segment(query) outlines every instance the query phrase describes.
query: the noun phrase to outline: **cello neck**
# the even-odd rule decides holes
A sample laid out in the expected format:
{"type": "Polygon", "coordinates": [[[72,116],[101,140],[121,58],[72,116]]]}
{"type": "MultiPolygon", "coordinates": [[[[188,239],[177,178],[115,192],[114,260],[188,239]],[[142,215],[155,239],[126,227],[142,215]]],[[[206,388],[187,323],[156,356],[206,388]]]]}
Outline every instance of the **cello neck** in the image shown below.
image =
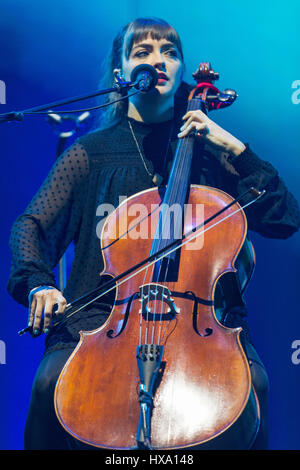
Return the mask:
{"type": "MultiPolygon", "coordinates": [[[[155,236],[152,245],[150,255],[154,254],[161,249],[164,248],[176,239],[182,237],[182,233],[184,209],[184,205],[187,201],[190,184],[190,178],[193,152],[194,136],[188,136],[178,140],[177,146],[171,169],[167,186],[163,200],[158,224],[156,230],[155,236]]],[[[191,110],[199,109],[199,99],[191,99],[188,103],[187,112],[191,110]]]]}

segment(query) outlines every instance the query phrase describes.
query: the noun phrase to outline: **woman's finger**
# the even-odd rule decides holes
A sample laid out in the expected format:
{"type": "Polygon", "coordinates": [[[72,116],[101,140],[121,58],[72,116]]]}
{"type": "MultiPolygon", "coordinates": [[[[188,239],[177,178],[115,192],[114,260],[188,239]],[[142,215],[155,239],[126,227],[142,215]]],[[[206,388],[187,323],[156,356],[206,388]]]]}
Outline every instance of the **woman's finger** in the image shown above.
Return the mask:
{"type": "Polygon", "coordinates": [[[55,312],[55,314],[63,314],[66,308],[67,303],[65,298],[63,296],[59,296],[57,299],[58,308],[57,309],[55,312]]]}
{"type": "Polygon", "coordinates": [[[44,313],[43,332],[47,334],[49,330],[51,322],[52,316],[53,308],[56,302],[54,301],[53,300],[52,296],[46,296],[46,300],[44,308],[44,313]]]}
{"type": "Polygon", "coordinates": [[[41,323],[44,307],[44,298],[40,296],[38,296],[36,300],[36,305],[34,315],[34,319],[32,327],[33,329],[33,335],[38,336],[36,335],[40,334],[41,323]]]}
{"type": "Polygon", "coordinates": [[[207,125],[206,123],[201,123],[192,121],[183,131],[181,131],[178,135],[178,137],[181,138],[185,137],[192,133],[194,133],[196,136],[198,132],[200,134],[198,135],[203,135],[206,133],[205,130],[208,130],[207,125]]]}
{"type": "Polygon", "coordinates": [[[190,125],[190,123],[194,121],[194,119],[195,121],[194,116],[192,116],[188,117],[188,118],[181,127],[180,130],[181,131],[182,131],[190,125]]]}
{"type": "Polygon", "coordinates": [[[33,297],[30,302],[29,309],[28,323],[28,327],[31,327],[33,323],[34,316],[36,305],[36,299],[37,298],[33,297]]]}
{"type": "Polygon", "coordinates": [[[192,111],[188,111],[182,118],[184,120],[190,119],[200,121],[198,122],[203,122],[208,120],[209,119],[205,113],[204,113],[200,110],[190,110],[192,111]]]}

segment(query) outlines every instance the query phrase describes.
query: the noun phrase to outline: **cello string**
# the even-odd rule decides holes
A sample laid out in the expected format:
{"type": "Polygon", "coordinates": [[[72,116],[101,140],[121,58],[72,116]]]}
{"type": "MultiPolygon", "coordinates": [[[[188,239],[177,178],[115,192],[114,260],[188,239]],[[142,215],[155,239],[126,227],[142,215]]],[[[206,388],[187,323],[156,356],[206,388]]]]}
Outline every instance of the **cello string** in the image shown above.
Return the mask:
{"type": "MultiPolygon", "coordinates": [[[[151,248],[151,254],[156,252],[165,245],[164,239],[165,229],[167,221],[166,218],[166,204],[162,204],[154,237],[154,241],[151,248]]],[[[152,322],[151,343],[154,344],[154,339],[156,327],[157,320],[158,300],[157,301],[158,294],[156,288],[156,295],[154,295],[154,300],[151,304],[152,308],[152,322]]],[[[170,200],[170,194],[172,194],[172,186],[167,186],[167,187],[164,199],[170,200]]],[[[157,271],[157,283],[161,276],[162,262],[160,262],[159,267],[157,271]]],[[[163,301],[161,301],[161,304],[159,317],[161,318],[163,310],[163,301]]],[[[151,328],[150,327],[148,312],[147,310],[147,329],[151,328]]],[[[154,275],[155,269],[155,264],[152,268],[152,280],[154,275]]],[[[165,276],[168,269],[169,260],[168,258],[165,276]]],[[[177,169],[177,165],[173,162],[173,168],[177,169]]],[[[183,145],[181,140],[179,143],[179,148],[183,145]]],[[[176,180],[177,176],[175,170],[174,175],[176,180]]],[[[150,284],[147,291],[150,293],[150,284]]],[[[174,158],[179,157],[176,153],[174,158]]],[[[171,174],[169,180],[169,182],[171,178],[171,174]]],[[[152,289],[155,289],[154,285],[152,289]]],[[[168,148],[169,150],[169,143],[168,148]]]]}
{"type": "MultiPolygon", "coordinates": [[[[174,189],[179,188],[179,184],[176,184],[182,174],[183,165],[188,151],[188,147],[185,140],[182,142],[182,148],[180,152],[181,158],[177,167],[177,175],[175,172],[175,177],[174,182],[175,180],[174,189]]],[[[179,233],[178,228],[179,223],[178,219],[178,215],[175,210],[175,222],[173,226],[171,224],[171,212],[169,212],[169,218],[165,222],[164,227],[166,227],[166,223],[169,223],[169,227],[167,228],[169,236],[172,241],[172,234],[175,239],[175,235],[179,233]],[[173,227],[173,235],[171,230],[173,227]]],[[[157,340],[157,344],[161,344],[162,331],[163,319],[163,313],[165,305],[162,299],[161,305],[161,309],[159,314],[158,327],[157,340]]],[[[164,275],[164,280],[161,282],[165,285],[169,273],[170,265],[170,258],[168,255],[164,275]]],[[[178,191],[176,191],[173,196],[173,200],[171,196],[170,199],[172,201],[178,201],[178,191]]],[[[160,264],[160,269],[161,271],[162,264],[160,264]]]]}
{"type": "MultiPolygon", "coordinates": [[[[67,315],[65,311],[64,317],[57,323],[52,325],[52,327],[58,327],[64,323],[64,321],[72,316],[76,313],[105,295],[113,290],[117,287],[123,284],[144,270],[147,269],[161,259],[165,257],[169,254],[175,251],[196,238],[202,235],[216,226],[233,216],[258,200],[262,196],[265,194],[265,190],[263,190],[253,199],[233,212],[198,233],[198,231],[202,228],[203,224],[194,232],[192,236],[188,236],[181,244],[160,255],[158,258],[151,261],[147,263],[147,265],[142,267],[138,269],[133,273],[130,274],[119,282],[114,285],[91,300],[82,305],[74,311],[68,314],[67,315]]],[[[72,303],[68,303],[66,307],[72,309],[72,303]]]]}
{"type": "MultiPolygon", "coordinates": [[[[192,151],[189,147],[187,139],[185,138],[179,141],[180,145],[178,148],[178,152],[177,157],[180,158],[175,168],[173,178],[174,180],[170,190],[168,201],[174,202],[181,201],[181,207],[180,220],[175,208],[175,221],[172,227],[173,231],[171,234],[171,225],[166,229],[170,235],[170,240],[179,234],[179,229],[181,229],[180,233],[182,237],[184,226],[184,213],[182,213],[183,208],[182,199],[183,195],[187,193],[187,188],[183,187],[181,195],[180,192],[181,185],[179,183],[183,175],[183,170],[186,163],[187,155],[190,154],[190,158],[192,158],[192,151]]],[[[157,301],[155,297],[154,308],[154,315],[152,327],[152,343],[153,345],[155,331],[157,322],[156,319],[156,315],[158,315],[158,339],[157,343],[160,344],[161,333],[162,329],[162,316],[165,305],[162,298],[161,301],[160,314],[157,310],[157,301]]],[[[199,109],[199,99],[193,99],[188,101],[187,111],[186,112],[199,109]]],[[[167,260],[167,264],[164,271],[164,278],[161,282],[165,285],[170,266],[170,258],[168,255],[167,260]]],[[[164,215],[163,218],[163,235],[165,232],[166,224],[172,221],[164,215]]],[[[158,277],[160,278],[162,263],[160,263],[158,277]]],[[[191,163],[189,161],[188,166],[190,172],[191,163]]],[[[169,217],[171,217],[171,212],[169,212],[169,217]]],[[[165,242],[161,243],[163,247],[165,242]]],[[[190,183],[187,180],[187,185],[190,183]]]]}
{"type": "Polygon", "coordinates": [[[153,276],[153,273],[154,267],[151,267],[151,269],[150,274],[149,272],[150,266],[148,266],[145,271],[145,273],[142,286],[142,294],[141,292],[142,298],[141,307],[140,324],[139,341],[139,345],[141,345],[142,338],[143,322],[143,311],[142,306],[145,300],[145,302],[147,315],[146,314],[146,319],[144,320],[145,326],[145,335],[144,344],[147,344],[148,335],[149,321],[149,308],[147,308],[147,303],[145,299],[149,299],[150,295],[150,281],[153,276]],[[145,284],[146,284],[146,280],[148,273],[150,278],[147,283],[148,291],[147,289],[145,294],[144,292],[145,284]]]}
{"type": "MultiPolygon", "coordinates": [[[[151,289],[150,284],[150,280],[149,278],[148,289],[147,294],[144,294],[145,281],[149,270],[147,269],[143,280],[142,289],[142,299],[143,301],[144,295],[148,296],[148,300],[150,297],[150,293],[151,289]]],[[[172,138],[174,126],[172,124],[170,131],[166,150],[165,161],[166,162],[172,138]]],[[[146,323],[145,332],[145,344],[147,344],[148,331],[149,327],[149,319],[150,309],[147,309],[147,314],[145,322],[146,323]]],[[[141,344],[142,332],[143,319],[143,315],[141,311],[140,323],[139,344],[141,344]]],[[[153,253],[153,251],[158,251],[153,249],[153,246],[157,245],[156,240],[161,238],[156,236],[157,234],[157,229],[156,230],[154,240],[151,247],[150,253],[153,253]]],[[[153,277],[155,266],[153,266],[151,270],[152,271],[151,276],[151,280],[153,277]]],[[[155,296],[154,309],[154,314],[156,311],[156,298],[155,296]]],[[[155,317],[153,317],[153,325],[155,325],[155,317]]],[[[160,215],[158,219],[158,225],[159,223],[160,215]]],[[[153,331],[152,333],[152,340],[153,338],[153,331]]],[[[159,231],[159,226],[157,227],[159,231]]],[[[160,276],[160,271],[159,274],[160,276]]],[[[153,340],[152,343],[153,345],[153,340]]]]}
{"type": "MultiPolygon", "coordinates": [[[[190,151],[187,138],[182,139],[180,139],[175,158],[179,160],[177,164],[173,164],[174,172],[172,176],[175,184],[167,187],[167,200],[176,203],[179,199],[182,203],[182,196],[188,190],[184,187],[180,198],[178,197],[180,193],[180,180],[183,174],[184,165],[186,164],[186,158],[190,151]]],[[[155,238],[161,241],[161,245],[157,242],[153,244],[156,248],[156,250],[151,250],[151,253],[157,251],[165,246],[164,236],[166,228],[169,235],[169,240],[172,240],[171,227],[171,216],[170,207],[167,208],[163,205],[158,222],[158,226],[156,232],[156,236],[158,234],[155,238]],[[160,236],[160,221],[162,219],[162,233],[160,236]],[[166,217],[166,212],[169,213],[169,218],[166,217]],[[169,223],[169,227],[165,226],[169,223]]],[[[158,314],[158,344],[160,344],[160,340],[162,327],[162,317],[165,304],[161,298],[160,314],[157,311],[157,295],[154,295],[154,302],[152,317],[152,336],[151,343],[154,344],[154,339],[157,321],[156,318],[158,314]]],[[[184,224],[183,214],[180,214],[180,220],[178,220],[178,215],[175,209],[175,222],[172,226],[173,230],[173,239],[175,238],[175,234],[179,234],[179,228],[181,228],[181,236],[182,236],[184,224]]],[[[187,112],[192,110],[199,109],[199,99],[193,99],[188,101],[187,112]]],[[[150,308],[147,311],[145,334],[145,344],[147,344],[148,334],[150,326],[149,320],[150,308]]],[[[160,282],[165,285],[170,265],[170,257],[167,257],[167,262],[165,267],[164,265],[164,280],[160,282]]],[[[157,276],[157,281],[160,277],[162,268],[162,260],[159,265],[157,276]]],[[[148,300],[150,297],[150,291],[151,289],[149,281],[148,292],[148,300]]],[[[152,280],[155,267],[155,263],[152,269],[152,280]]],[[[142,293],[142,297],[144,292],[144,284],[143,282],[142,293]]],[[[141,340],[141,325],[140,327],[140,342],[141,340]]],[[[190,168],[191,163],[190,161],[189,166],[190,168]]],[[[148,274],[148,269],[146,271],[148,274]]]]}
{"type": "MultiPolygon", "coordinates": [[[[182,203],[182,197],[185,191],[183,187],[183,191],[179,198],[180,183],[178,184],[183,174],[184,165],[186,164],[186,158],[190,150],[187,141],[184,137],[180,142],[182,142],[181,146],[182,148],[178,149],[178,153],[181,157],[175,169],[174,176],[174,183],[171,188],[170,202],[180,200],[182,203]]],[[[175,209],[173,229],[173,237],[179,234],[179,229],[181,229],[181,237],[183,232],[184,222],[183,214],[180,212],[180,220],[177,213],[175,209]]],[[[159,316],[157,342],[160,346],[161,339],[162,325],[162,318],[164,307],[164,303],[162,300],[161,305],[161,310],[159,316]]],[[[195,99],[188,102],[187,112],[194,109],[198,108],[198,104],[195,99]]],[[[165,285],[170,265],[170,257],[167,257],[167,265],[165,268],[163,285],[164,283],[165,285]]],[[[170,240],[172,239],[171,226],[170,223],[169,232],[170,236],[170,240]]],[[[154,336],[154,327],[153,329],[152,339],[154,336]]],[[[159,272],[160,272],[162,264],[160,264],[159,272]]],[[[168,219],[171,224],[171,218],[168,219]]],[[[183,208],[181,205],[181,212],[183,208]]],[[[165,221],[165,227],[167,222],[165,221]]],[[[171,216],[171,211],[170,213],[170,218],[171,216]]],[[[165,329],[166,331],[167,324],[165,329]]]]}
{"type": "MultiPolygon", "coordinates": [[[[175,168],[172,177],[174,181],[169,191],[170,193],[167,198],[170,206],[166,209],[164,206],[164,214],[162,210],[162,243],[161,242],[162,248],[166,243],[163,236],[168,234],[170,243],[179,233],[179,228],[181,228],[181,238],[182,236],[183,223],[182,205],[181,203],[180,219],[175,207],[175,212],[174,217],[175,221],[171,225],[171,213],[170,208],[172,202],[182,201],[183,194],[187,192],[184,187],[180,196],[180,181],[183,177],[183,172],[186,162],[186,158],[190,150],[187,140],[186,138],[179,140],[179,145],[177,149],[177,153],[175,156],[178,160],[177,164],[173,164],[175,168]],[[170,217],[166,217],[166,211],[169,216],[170,217]],[[166,227],[168,223],[170,227],[166,227]]],[[[155,297],[154,308],[154,312],[152,328],[152,343],[153,345],[157,321],[158,321],[158,338],[157,343],[160,344],[162,325],[162,317],[165,305],[162,297],[161,302],[160,312],[157,312],[157,301],[155,297]],[[158,320],[156,318],[158,315],[158,320]]],[[[170,266],[170,257],[167,257],[167,262],[165,267],[164,265],[164,279],[160,282],[164,285],[166,282],[170,266]]],[[[158,279],[160,278],[162,267],[162,261],[159,266],[158,279]]],[[[188,111],[197,106],[193,102],[191,107],[190,102],[187,111],[188,111]]]]}
{"type": "MultiPolygon", "coordinates": [[[[171,187],[169,185],[169,193],[165,199],[167,199],[170,206],[173,201],[177,202],[177,194],[179,185],[177,182],[182,173],[183,163],[185,160],[185,155],[187,152],[187,147],[186,142],[183,138],[179,143],[175,156],[175,160],[179,160],[177,164],[173,162],[173,168],[175,167],[173,175],[170,175],[169,181],[173,178],[173,183],[171,187]],[[181,154],[181,159],[178,158],[181,154]]],[[[163,205],[161,213],[162,224],[158,226],[158,230],[162,231],[159,238],[161,244],[156,247],[156,252],[165,245],[164,236],[168,234],[169,236],[169,240],[172,240],[171,227],[171,219],[167,217],[167,214],[172,215],[169,211],[170,207],[166,208],[166,205],[163,205]],[[170,227],[166,227],[168,223],[170,227]]],[[[157,303],[157,296],[155,296],[152,329],[152,344],[154,344],[154,338],[157,327],[157,321],[158,323],[158,337],[157,344],[160,344],[162,321],[162,317],[165,305],[162,297],[161,299],[160,312],[158,312],[157,303]]],[[[170,263],[170,259],[168,256],[166,266],[164,266],[164,279],[159,283],[165,285],[169,269],[170,263]]],[[[157,283],[160,278],[162,269],[162,260],[159,265],[157,276],[157,283]]],[[[176,226],[174,226],[174,234],[176,231],[176,226]]],[[[158,224],[160,224],[159,220],[158,224]]]]}

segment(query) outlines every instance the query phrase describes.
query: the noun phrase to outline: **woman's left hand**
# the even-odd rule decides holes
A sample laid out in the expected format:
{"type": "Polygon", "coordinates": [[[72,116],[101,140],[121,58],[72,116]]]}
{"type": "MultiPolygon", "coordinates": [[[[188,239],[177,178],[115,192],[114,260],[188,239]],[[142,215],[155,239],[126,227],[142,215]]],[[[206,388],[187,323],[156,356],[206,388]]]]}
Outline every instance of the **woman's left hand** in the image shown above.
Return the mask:
{"type": "Polygon", "coordinates": [[[182,119],[186,121],[181,128],[178,137],[182,138],[194,133],[196,139],[204,139],[205,143],[214,148],[223,151],[231,153],[229,154],[239,155],[245,149],[245,145],[210,119],[209,119],[207,115],[200,110],[186,112],[182,119]]]}

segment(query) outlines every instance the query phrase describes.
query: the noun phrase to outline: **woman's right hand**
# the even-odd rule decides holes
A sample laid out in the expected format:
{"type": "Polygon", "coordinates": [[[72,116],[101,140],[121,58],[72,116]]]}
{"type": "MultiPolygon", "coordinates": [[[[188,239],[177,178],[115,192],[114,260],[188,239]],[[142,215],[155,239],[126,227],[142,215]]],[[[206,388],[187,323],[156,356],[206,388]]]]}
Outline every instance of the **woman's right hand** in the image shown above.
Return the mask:
{"type": "Polygon", "coordinates": [[[57,305],[58,307],[54,314],[63,314],[65,310],[67,303],[61,292],[55,288],[44,288],[38,290],[30,295],[29,315],[28,322],[28,326],[32,328],[32,335],[37,336],[43,332],[48,333],[50,329],[50,326],[52,318],[52,314],[54,306],[57,305]]]}

